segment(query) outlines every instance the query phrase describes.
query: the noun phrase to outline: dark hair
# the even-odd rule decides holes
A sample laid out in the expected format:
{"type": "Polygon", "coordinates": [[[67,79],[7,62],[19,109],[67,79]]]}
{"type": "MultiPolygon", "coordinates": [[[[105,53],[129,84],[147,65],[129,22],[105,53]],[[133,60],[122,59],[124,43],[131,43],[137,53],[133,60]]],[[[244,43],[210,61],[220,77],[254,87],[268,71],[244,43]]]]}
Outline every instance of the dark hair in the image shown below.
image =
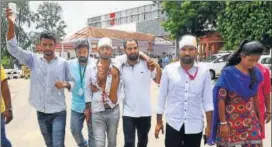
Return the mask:
{"type": "Polygon", "coordinates": [[[131,40],[127,40],[123,41],[123,45],[125,50],[126,48],[127,42],[132,42],[132,41],[136,42],[136,43],[138,47],[138,41],[134,39],[129,39],[131,40]]]}
{"type": "Polygon", "coordinates": [[[56,39],[52,33],[41,33],[40,36],[40,41],[43,39],[48,39],[53,40],[56,44],[56,39]]]}
{"type": "Polygon", "coordinates": [[[90,47],[88,42],[86,41],[79,41],[75,43],[75,50],[77,50],[81,48],[87,48],[89,51],[89,47],[90,47]]]}
{"type": "MultiPolygon", "coordinates": [[[[234,66],[240,63],[241,61],[241,55],[249,56],[250,55],[262,55],[262,54],[265,49],[265,47],[258,41],[251,41],[245,40],[241,42],[240,45],[239,49],[232,55],[230,57],[227,62],[226,66],[224,67],[233,66],[234,66]]],[[[255,84],[257,80],[257,78],[253,69],[249,69],[249,73],[251,77],[250,88],[252,89],[255,84]]]]}

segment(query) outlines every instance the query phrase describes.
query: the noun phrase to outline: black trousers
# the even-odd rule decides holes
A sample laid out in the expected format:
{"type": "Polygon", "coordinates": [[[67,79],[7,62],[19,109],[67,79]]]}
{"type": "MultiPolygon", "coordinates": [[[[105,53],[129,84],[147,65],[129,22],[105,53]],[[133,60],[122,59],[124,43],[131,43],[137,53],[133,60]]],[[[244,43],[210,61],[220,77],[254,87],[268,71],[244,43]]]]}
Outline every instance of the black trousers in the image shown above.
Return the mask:
{"type": "Polygon", "coordinates": [[[151,116],[149,117],[141,117],[137,118],[131,117],[123,116],[123,129],[125,141],[125,143],[124,147],[135,147],[135,131],[137,130],[138,141],[137,146],[138,147],[147,147],[148,139],[148,134],[150,130],[151,124],[151,116]]]}
{"type": "Polygon", "coordinates": [[[165,145],[167,147],[200,147],[202,135],[202,132],[197,134],[185,134],[184,124],[182,127],[180,130],[181,131],[178,131],[171,127],[170,125],[166,124],[166,128],[165,145]]]}

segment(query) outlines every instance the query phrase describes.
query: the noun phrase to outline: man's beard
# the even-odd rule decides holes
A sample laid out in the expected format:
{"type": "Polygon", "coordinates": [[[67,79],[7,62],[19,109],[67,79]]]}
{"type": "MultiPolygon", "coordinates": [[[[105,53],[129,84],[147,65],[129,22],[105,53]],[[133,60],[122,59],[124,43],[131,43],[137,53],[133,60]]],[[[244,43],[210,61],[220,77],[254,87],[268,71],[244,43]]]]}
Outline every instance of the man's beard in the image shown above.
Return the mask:
{"type": "Polygon", "coordinates": [[[44,53],[44,55],[48,56],[52,56],[54,53],[54,51],[50,50],[46,50],[42,53],[44,53]]]}
{"type": "Polygon", "coordinates": [[[109,60],[111,57],[112,56],[100,55],[101,59],[104,60],[109,60]]]}
{"type": "Polygon", "coordinates": [[[134,61],[138,59],[139,57],[139,52],[138,54],[134,54],[128,55],[128,59],[132,61],[134,61]]]}
{"type": "Polygon", "coordinates": [[[78,61],[81,63],[86,63],[88,60],[88,58],[83,56],[79,56],[81,57],[78,57],[78,61]]]}
{"type": "Polygon", "coordinates": [[[192,64],[194,62],[194,58],[193,58],[189,56],[183,56],[185,57],[181,57],[180,60],[183,64],[192,64]]]}

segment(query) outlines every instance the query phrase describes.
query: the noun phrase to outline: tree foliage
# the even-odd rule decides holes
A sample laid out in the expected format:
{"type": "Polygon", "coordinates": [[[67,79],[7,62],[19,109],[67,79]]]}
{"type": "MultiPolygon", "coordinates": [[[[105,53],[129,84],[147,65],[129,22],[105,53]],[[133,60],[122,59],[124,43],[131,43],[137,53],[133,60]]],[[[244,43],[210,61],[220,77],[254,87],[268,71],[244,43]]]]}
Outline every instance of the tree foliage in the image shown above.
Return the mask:
{"type": "Polygon", "coordinates": [[[164,1],[163,4],[163,11],[165,11],[166,12],[167,18],[163,25],[166,30],[169,31],[172,38],[178,38],[183,35],[189,33],[198,36],[205,34],[205,32],[215,30],[216,25],[216,21],[217,15],[224,6],[224,2],[209,2],[187,1],[164,1]]]}
{"type": "Polygon", "coordinates": [[[178,38],[184,34],[188,33],[193,34],[197,36],[201,36],[208,31],[216,31],[220,33],[223,38],[224,44],[225,49],[235,49],[243,39],[258,40],[260,41],[268,47],[272,47],[272,1],[232,1],[218,2],[212,1],[202,2],[180,1],[182,2],[174,1],[163,1],[163,10],[167,13],[167,18],[163,25],[166,30],[170,32],[172,38],[178,38]]]}
{"type": "Polygon", "coordinates": [[[50,2],[45,2],[41,4],[38,9],[36,15],[35,13],[36,23],[36,29],[40,29],[43,32],[49,32],[55,34],[56,36],[57,41],[61,41],[66,34],[64,30],[67,27],[63,19],[62,18],[62,8],[58,3],[50,2]]]}
{"type": "Polygon", "coordinates": [[[219,31],[225,41],[224,45],[226,49],[232,49],[236,48],[239,44],[241,40],[246,39],[255,40],[259,40],[267,46],[271,47],[272,41],[272,2],[264,1],[258,1],[248,2],[250,1],[230,2],[228,1],[225,8],[219,13],[218,18],[218,26],[217,31],[219,31]]]}

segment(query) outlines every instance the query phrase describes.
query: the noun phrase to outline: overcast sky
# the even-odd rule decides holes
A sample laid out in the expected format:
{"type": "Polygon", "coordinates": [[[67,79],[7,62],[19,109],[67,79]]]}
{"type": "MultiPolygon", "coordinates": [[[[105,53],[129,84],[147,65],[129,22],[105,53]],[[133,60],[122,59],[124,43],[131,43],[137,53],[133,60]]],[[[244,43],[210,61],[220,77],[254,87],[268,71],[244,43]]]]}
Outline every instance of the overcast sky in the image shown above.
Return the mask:
{"type": "MultiPolygon", "coordinates": [[[[122,10],[140,6],[143,5],[150,4],[153,2],[151,1],[60,1],[56,2],[59,3],[63,10],[63,18],[66,24],[67,24],[67,28],[65,30],[68,37],[77,31],[83,28],[87,25],[87,18],[94,16],[98,16],[99,15],[122,10]]],[[[43,1],[31,1],[29,2],[30,6],[30,9],[35,12],[38,8],[39,4],[43,3],[41,2],[43,1]]]]}

